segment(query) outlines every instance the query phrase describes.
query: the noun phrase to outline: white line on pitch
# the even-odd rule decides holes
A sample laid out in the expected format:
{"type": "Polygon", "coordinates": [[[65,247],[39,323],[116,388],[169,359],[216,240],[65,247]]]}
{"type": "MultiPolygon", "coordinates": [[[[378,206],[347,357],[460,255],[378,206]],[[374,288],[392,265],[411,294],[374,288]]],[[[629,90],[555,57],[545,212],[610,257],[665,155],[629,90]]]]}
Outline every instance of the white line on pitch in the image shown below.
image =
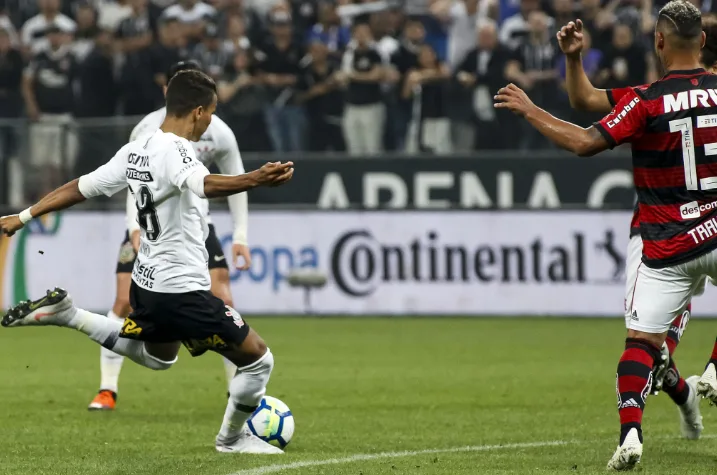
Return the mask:
{"type": "Polygon", "coordinates": [[[453,448],[421,450],[417,451],[386,452],[371,454],[358,454],[342,458],[336,458],[320,460],[311,460],[294,462],[294,463],[272,465],[250,469],[241,470],[228,475],[262,475],[306,467],[312,467],[328,465],[346,464],[361,461],[389,458],[393,458],[444,453],[477,452],[510,449],[536,448],[545,447],[566,445],[572,442],[555,440],[557,441],[553,441],[518,443],[511,443],[500,445],[491,445],[469,446],[453,448]]]}

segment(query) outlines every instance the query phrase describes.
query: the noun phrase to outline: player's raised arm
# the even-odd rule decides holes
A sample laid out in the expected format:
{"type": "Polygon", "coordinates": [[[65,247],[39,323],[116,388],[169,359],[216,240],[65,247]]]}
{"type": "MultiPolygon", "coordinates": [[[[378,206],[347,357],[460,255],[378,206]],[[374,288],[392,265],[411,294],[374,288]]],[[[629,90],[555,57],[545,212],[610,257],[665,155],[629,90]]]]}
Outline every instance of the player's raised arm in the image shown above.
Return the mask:
{"type": "Polygon", "coordinates": [[[42,198],[39,202],[16,215],[7,216],[0,218],[0,231],[10,237],[32,219],[42,216],[48,213],[69,208],[87,199],[101,195],[111,196],[127,186],[125,175],[126,171],[126,161],[122,153],[124,146],[110,161],[93,172],[72,181],[58,188],[42,198]]]}
{"type": "Polygon", "coordinates": [[[543,135],[558,146],[581,156],[591,156],[607,149],[611,146],[600,132],[593,127],[585,129],[574,124],[559,119],[535,105],[522,90],[513,84],[500,89],[495,97],[495,107],[508,109],[524,118],[543,135]]]}
{"type": "Polygon", "coordinates": [[[611,104],[608,91],[594,87],[584,71],[581,55],[584,45],[583,41],[584,37],[582,21],[578,19],[574,22],[570,22],[558,31],[557,38],[559,45],[566,58],[566,87],[571,105],[574,109],[595,112],[609,112],[614,104],[611,104]]]}
{"type": "Polygon", "coordinates": [[[217,175],[212,174],[204,176],[203,187],[203,192],[207,198],[223,197],[246,191],[261,186],[267,186],[272,187],[281,185],[291,180],[294,171],[293,162],[273,162],[266,164],[259,169],[240,175],[235,176],[217,175]]]}

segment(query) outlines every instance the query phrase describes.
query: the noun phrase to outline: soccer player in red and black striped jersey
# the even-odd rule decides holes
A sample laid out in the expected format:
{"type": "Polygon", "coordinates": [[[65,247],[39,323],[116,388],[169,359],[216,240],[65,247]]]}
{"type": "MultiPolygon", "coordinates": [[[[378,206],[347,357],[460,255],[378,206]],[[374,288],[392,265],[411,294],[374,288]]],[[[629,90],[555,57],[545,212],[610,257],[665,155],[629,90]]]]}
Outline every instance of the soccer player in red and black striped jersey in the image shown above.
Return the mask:
{"type": "MultiPolygon", "coordinates": [[[[566,87],[572,106],[576,109],[593,112],[609,112],[633,88],[606,89],[597,89],[591,83],[583,68],[581,57],[583,46],[583,24],[579,19],[562,27],[556,36],[560,47],[566,57],[566,87]]],[[[690,317],[690,305],[687,309],[676,316],[667,335],[666,344],[670,357],[666,372],[655,372],[653,384],[660,380],[661,374],[665,375],[663,389],[680,408],[681,427],[682,435],[688,439],[698,439],[703,429],[702,419],[699,409],[699,399],[695,397],[697,382],[700,377],[695,375],[685,379],[681,377],[674,360],[674,352],[686,327],[690,317]]],[[[629,305],[632,300],[637,272],[642,256],[642,241],[639,228],[639,214],[637,206],[631,222],[630,237],[627,252],[625,306],[627,324],[630,320],[629,305]]],[[[702,16],[702,28],[706,35],[705,44],[701,53],[701,62],[705,69],[713,74],[717,73],[717,17],[713,13],[702,16]]],[[[717,354],[717,341],[713,353],[717,354]]]]}
{"type": "Polygon", "coordinates": [[[700,11],[686,0],[673,0],[660,10],[655,29],[655,51],[667,75],[652,85],[633,88],[624,95],[610,114],[593,126],[585,129],[558,119],[534,105],[525,93],[513,84],[501,89],[496,96],[496,107],[508,109],[525,118],[531,125],[556,144],[581,156],[590,156],[623,143],[632,143],[634,178],[638,196],[640,228],[643,244],[642,263],[639,267],[630,312],[625,350],[618,365],[617,384],[621,429],[619,447],[607,465],[609,469],[621,470],[633,468],[641,459],[643,441],[641,424],[644,405],[651,386],[652,371],[675,315],[686,308],[705,276],[717,278],[717,202],[717,153],[717,77],[708,73],[700,64],[700,51],[705,41],[700,11]]]}

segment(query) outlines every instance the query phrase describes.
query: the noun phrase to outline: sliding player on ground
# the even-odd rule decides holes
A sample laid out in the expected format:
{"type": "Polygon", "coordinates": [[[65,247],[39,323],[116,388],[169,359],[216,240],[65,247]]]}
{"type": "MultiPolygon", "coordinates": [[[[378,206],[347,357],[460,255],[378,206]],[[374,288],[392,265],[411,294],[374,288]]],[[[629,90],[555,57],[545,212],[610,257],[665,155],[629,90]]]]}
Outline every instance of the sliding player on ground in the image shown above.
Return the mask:
{"type": "Polygon", "coordinates": [[[160,128],[150,136],[126,145],[106,164],[91,173],[62,186],[22,213],[0,219],[0,231],[11,236],[32,218],[70,207],[89,198],[101,195],[111,196],[129,187],[138,206],[142,226],[139,251],[132,275],[130,298],[133,312],[123,323],[75,307],[66,290],[55,289],[39,300],[21,303],[10,310],[2,320],[2,326],[55,325],[79,330],[104,347],[153,370],[165,370],[174,365],[182,342],[194,357],[210,350],[219,353],[238,367],[229,387],[230,395],[223,421],[215,442],[216,451],[261,454],[280,454],[281,450],[252,435],[245,423],[262,399],[274,364],[273,355],[261,338],[234,309],[212,294],[205,241],[209,232],[205,217],[205,198],[224,197],[260,186],[278,186],[290,180],[293,174],[292,164],[270,163],[252,172],[235,176],[212,175],[198,159],[189,141],[198,141],[210,124],[217,103],[216,86],[212,79],[197,70],[178,73],[170,82],[166,96],[167,115],[160,128]]]}
{"type": "MultiPolygon", "coordinates": [[[[215,163],[223,175],[238,175],[244,173],[244,168],[236,139],[230,128],[218,117],[214,117],[207,130],[197,142],[191,143],[199,161],[208,167],[215,163]]],[[[130,313],[129,291],[132,271],[138,250],[140,226],[134,197],[128,192],[126,221],[128,230],[121,245],[116,272],[117,285],[115,302],[107,317],[120,322],[130,313]]],[[[228,264],[214,226],[209,217],[208,202],[204,201],[202,211],[209,224],[209,234],[204,244],[209,254],[208,266],[211,280],[211,292],[228,306],[234,307],[231,291],[228,264]]],[[[124,357],[101,347],[100,358],[100,389],[89,405],[88,410],[114,410],[117,400],[119,377],[124,357]]],[[[234,224],[232,252],[234,265],[239,266],[239,260],[243,260],[242,270],[247,270],[251,263],[249,249],[247,245],[248,201],[246,192],[227,197],[234,224]]],[[[158,130],[166,116],[166,109],[162,108],[146,116],[132,131],[130,141],[148,137],[158,130]]],[[[167,73],[168,80],[181,71],[200,70],[198,63],[191,61],[183,61],[173,65],[167,73]]],[[[224,366],[228,383],[232,381],[236,368],[230,361],[224,358],[224,366]]]]}
{"type": "MultiPolygon", "coordinates": [[[[578,20],[562,27],[557,36],[559,45],[566,57],[566,84],[571,103],[577,109],[594,112],[608,113],[625,95],[630,94],[631,88],[610,89],[606,90],[596,88],[592,85],[583,68],[581,58],[583,46],[583,23],[578,20]]],[[[702,418],[699,409],[699,400],[696,396],[699,376],[694,375],[684,380],[678,371],[673,354],[690,319],[691,305],[687,309],[676,316],[667,335],[666,342],[670,357],[668,368],[661,386],[679,408],[682,435],[688,439],[698,439],[703,429],[702,418]]],[[[625,305],[625,317],[628,324],[631,317],[628,311],[633,295],[638,268],[642,260],[642,241],[639,228],[639,209],[636,205],[630,229],[630,238],[627,253],[625,305]]],[[[702,19],[702,28],[706,35],[704,48],[701,53],[701,62],[706,70],[714,74],[717,70],[717,19],[712,15],[704,15],[702,19]]]]}
{"type": "Polygon", "coordinates": [[[608,463],[608,469],[619,470],[631,469],[640,461],[643,449],[642,416],[651,383],[654,365],[661,355],[660,351],[676,314],[684,311],[706,276],[717,278],[717,206],[703,206],[717,200],[717,171],[711,150],[717,147],[717,76],[708,73],[700,64],[700,52],[705,40],[699,10],[686,0],[672,0],[660,10],[655,29],[655,51],[667,75],[651,85],[634,88],[619,101],[613,112],[594,125],[586,129],[558,119],[534,105],[521,89],[511,83],[496,94],[496,107],[508,109],[525,118],[534,127],[558,146],[582,156],[590,156],[623,143],[632,143],[633,171],[639,206],[640,233],[643,241],[643,257],[638,269],[633,298],[629,305],[630,315],[625,348],[617,368],[617,386],[621,427],[618,449],[608,463]]]}

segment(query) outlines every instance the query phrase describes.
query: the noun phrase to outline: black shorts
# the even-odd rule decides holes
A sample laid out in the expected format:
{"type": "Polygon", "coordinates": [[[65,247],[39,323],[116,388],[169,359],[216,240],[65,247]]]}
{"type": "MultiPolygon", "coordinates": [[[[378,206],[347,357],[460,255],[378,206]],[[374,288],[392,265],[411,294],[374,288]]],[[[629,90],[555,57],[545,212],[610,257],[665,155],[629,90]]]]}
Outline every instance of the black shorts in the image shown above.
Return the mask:
{"type": "MultiPolygon", "coordinates": [[[[227,261],[213,224],[209,224],[209,233],[205,243],[205,247],[209,255],[208,264],[209,269],[221,268],[228,269],[227,261]]],[[[137,255],[130,241],[129,233],[126,231],[120,250],[116,270],[116,274],[125,273],[132,273],[132,272],[137,255]]]]}
{"type": "Polygon", "coordinates": [[[120,336],[143,341],[162,343],[180,341],[184,344],[192,356],[198,356],[209,350],[221,351],[235,345],[239,345],[246,339],[250,327],[235,310],[225,305],[222,300],[214,296],[208,291],[195,291],[178,294],[152,292],[140,287],[133,281],[130,288],[130,302],[134,311],[125,319],[120,336]]]}

